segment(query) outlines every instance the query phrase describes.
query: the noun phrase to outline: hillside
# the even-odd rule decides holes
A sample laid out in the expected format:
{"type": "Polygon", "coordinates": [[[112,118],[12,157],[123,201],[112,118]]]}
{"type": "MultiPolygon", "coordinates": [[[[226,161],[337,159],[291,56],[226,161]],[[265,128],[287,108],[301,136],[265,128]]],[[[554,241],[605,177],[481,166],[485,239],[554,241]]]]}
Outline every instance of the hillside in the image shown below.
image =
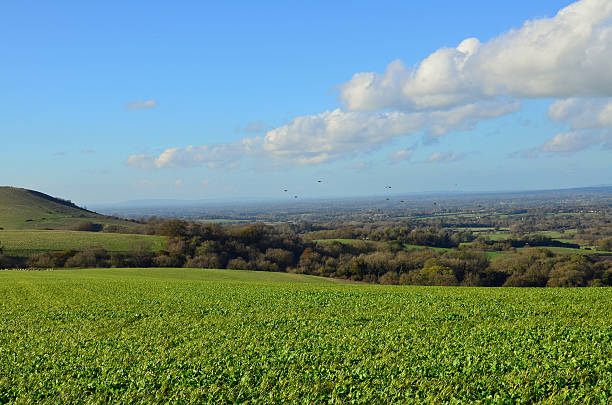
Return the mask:
{"type": "Polygon", "coordinates": [[[107,225],[116,225],[125,230],[133,229],[139,225],[128,221],[105,216],[79,207],[72,202],[44,194],[36,191],[12,187],[0,187],[0,229],[74,229],[84,222],[91,222],[102,228],[107,225]]]}

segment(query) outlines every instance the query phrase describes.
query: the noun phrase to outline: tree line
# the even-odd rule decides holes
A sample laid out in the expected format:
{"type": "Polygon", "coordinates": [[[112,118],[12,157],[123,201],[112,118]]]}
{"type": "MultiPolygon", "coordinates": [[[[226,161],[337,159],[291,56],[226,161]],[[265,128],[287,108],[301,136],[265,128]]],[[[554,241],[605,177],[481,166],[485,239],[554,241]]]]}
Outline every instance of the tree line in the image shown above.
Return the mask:
{"type": "MultiPolygon", "coordinates": [[[[350,236],[348,243],[337,241],[315,241],[312,237],[331,236],[331,233],[300,224],[285,224],[278,226],[270,226],[259,223],[237,226],[197,223],[179,220],[156,220],[154,226],[155,234],[167,236],[166,249],[154,252],[145,244],[136,245],[130,252],[110,253],[102,248],[92,247],[81,251],[71,250],[41,253],[28,258],[11,258],[0,254],[0,267],[64,268],[107,267],[169,267],[214,268],[287,272],[340,278],[373,283],[390,284],[491,286],[612,286],[612,261],[595,255],[567,255],[555,254],[544,248],[514,249],[491,259],[483,250],[483,244],[470,231],[454,231],[447,229],[396,227],[370,229],[348,228],[333,235],[350,236]],[[410,245],[432,246],[439,249],[415,247],[410,245]],[[464,242],[474,242],[469,245],[460,245],[464,242]]],[[[548,242],[539,236],[495,243],[522,243],[534,246],[548,242]]]]}

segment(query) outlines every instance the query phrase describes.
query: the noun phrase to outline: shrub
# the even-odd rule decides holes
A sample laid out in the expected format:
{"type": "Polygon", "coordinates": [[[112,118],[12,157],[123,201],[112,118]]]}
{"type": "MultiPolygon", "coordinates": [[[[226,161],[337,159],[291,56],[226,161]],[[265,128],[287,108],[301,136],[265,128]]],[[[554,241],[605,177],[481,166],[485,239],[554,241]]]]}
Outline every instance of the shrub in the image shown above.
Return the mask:
{"type": "Polygon", "coordinates": [[[243,270],[249,269],[248,268],[248,264],[244,259],[239,257],[239,258],[232,259],[228,262],[227,267],[228,269],[243,270]]]}
{"type": "Polygon", "coordinates": [[[209,253],[211,254],[200,255],[190,259],[186,262],[185,267],[200,268],[208,268],[215,269],[221,267],[221,261],[219,255],[213,253],[209,253]]]}
{"type": "Polygon", "coordinates": [[[92,248],[84,251],[76,253],[75,255],[67,259],[65,263],[65,267],[79,268],[98,267],[109,267],[110,265],[108,252],[102,248],[92,248]]]}
{"type": "Polygon", "coordinates": [[[380,284],[386,284],[395,285],[399,284],[399,277],[398,273],[391,271],[389,271],[381,276],[378,280],[380,284]]]}
{"type": "Polygon", "coordinates": [[[433,264],[420,270],[409,273],[407,278],[403,280],[408,282],[410,284],[436,286],[453,286],[458,285],[457,279],[452,269],[442,266],[433,264]]]}
{"type": "Polygon", "coordinates": [[[97,232],[101,230],[103,225],[99,224],[94,224],[93,222],[89,221],[83,221],[78,223],[71,229],[77,231],[82,231],[97,232]]]}

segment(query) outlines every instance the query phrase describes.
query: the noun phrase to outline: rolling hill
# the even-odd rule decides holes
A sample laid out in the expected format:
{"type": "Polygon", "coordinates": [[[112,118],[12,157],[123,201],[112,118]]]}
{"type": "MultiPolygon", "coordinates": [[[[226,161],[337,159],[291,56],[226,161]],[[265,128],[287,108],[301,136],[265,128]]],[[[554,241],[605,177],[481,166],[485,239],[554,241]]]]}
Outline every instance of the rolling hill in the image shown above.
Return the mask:
{"type": "Polygon", "coordinates": [[[140,225],[132,222],[103,215],[81,208],[69,201],[54,197],[36,191],[12,187],[0,187],[0,229],[10,230],[17,229],[52,229],[63,230],[76,229],[85,222],[92,222],[98,230],[109,225],[114,225],[125,231],[133,229],[140,225]]]}

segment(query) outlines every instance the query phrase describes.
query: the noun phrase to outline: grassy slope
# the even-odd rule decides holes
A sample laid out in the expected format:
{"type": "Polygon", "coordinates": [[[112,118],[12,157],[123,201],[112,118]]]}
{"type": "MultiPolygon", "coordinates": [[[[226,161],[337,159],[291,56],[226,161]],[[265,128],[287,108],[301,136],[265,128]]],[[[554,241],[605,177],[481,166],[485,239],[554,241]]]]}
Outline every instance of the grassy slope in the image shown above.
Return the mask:
{"type": "Polygon", "coordinates": [[[612,289],[507,289],[347,285],[300,275],[222,270],[168,269],[96,269],[35,272],[0,271],[0,403],[114,402],[141,403],[182,402],[186,403],[273,402],[442,402],[454,400],[472,404],[481,399],[491,402],[607,403],[612,395],[612,321],[608,312],[612,302],[612,289]]]}
{"type": "Polygon", "coordinates": [[[111,252],[127,252],[142,244],[149,245],[152,252],[165,248],[165,237],[144,235],[66,231],[22,230],[11,230],[9,231],[0,231],[0,241],[3,246],[5,254],[16,256],[29,256],[36,253],[52,251],[59,251],[71,249],[82,250],[91,247],[102,247],[111,252]]]}
{"type": "Polygon", "coordinates": [[[0,227],[6,229],[71,229],[79,223],[85,221],[89,221],[100,224],[111,224],[118,225],[128,228],[133,228],[138,225],[128,221],[118,220],[76,207],[44,194],[29,190],[11,187],[0,187],[0,227]]]}

